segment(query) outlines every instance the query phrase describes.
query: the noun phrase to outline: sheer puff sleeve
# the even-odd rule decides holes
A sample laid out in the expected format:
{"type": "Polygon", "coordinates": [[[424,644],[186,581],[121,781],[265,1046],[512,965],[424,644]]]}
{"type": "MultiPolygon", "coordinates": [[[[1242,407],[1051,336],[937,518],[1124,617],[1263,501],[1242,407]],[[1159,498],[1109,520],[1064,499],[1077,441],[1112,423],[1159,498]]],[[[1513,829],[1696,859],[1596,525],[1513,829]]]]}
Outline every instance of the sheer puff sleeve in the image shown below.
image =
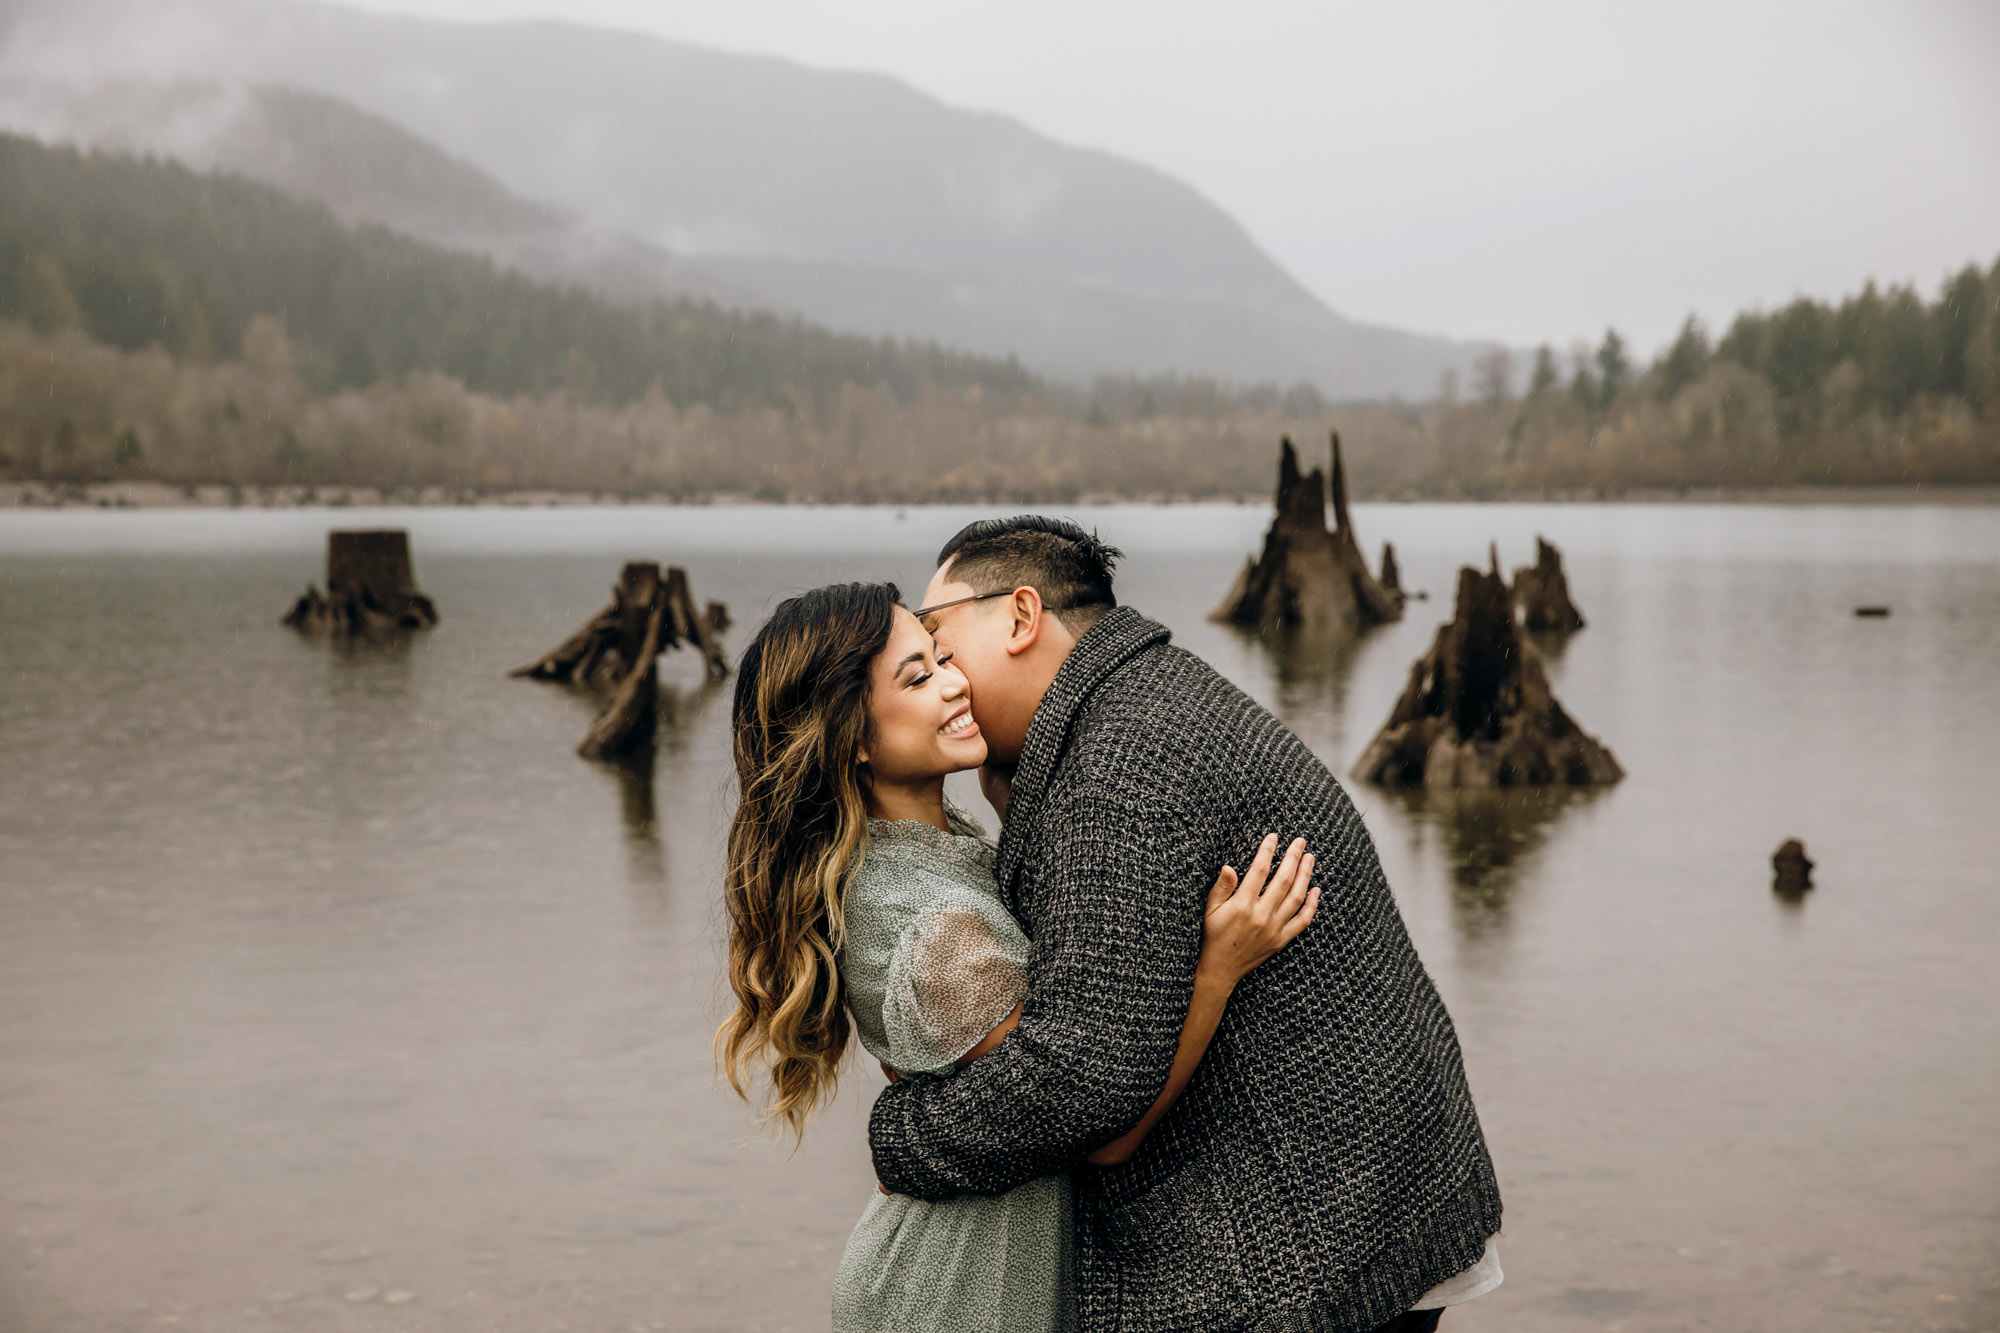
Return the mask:
{"type": "Polygon", "coordinates": [[[972,893],[953,893],[933,906],[902,933],[890,965],[882,1016],[890,1053],[888,1063],[903,1072],[950,1073],[958,1059],[984,1038],[1020,1004],[1026,993],[1029,945],[1016,923],[996,900],[972,893]]]}

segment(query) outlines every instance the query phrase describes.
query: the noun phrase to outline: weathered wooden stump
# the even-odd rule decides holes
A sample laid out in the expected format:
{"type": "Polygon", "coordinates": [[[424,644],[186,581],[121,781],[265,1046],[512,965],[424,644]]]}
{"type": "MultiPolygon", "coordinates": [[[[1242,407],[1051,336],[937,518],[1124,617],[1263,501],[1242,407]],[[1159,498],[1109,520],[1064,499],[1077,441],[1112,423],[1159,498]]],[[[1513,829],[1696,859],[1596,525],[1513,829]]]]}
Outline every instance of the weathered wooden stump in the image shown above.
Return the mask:
{"type": "Polygon", "coordinates": [[[1385,540],[1383,544],[1379,582],[1386,593],[1399,598],[1403,596],[1403,590],[1401,586],[1399,568],[1392,543],[1385,540]]]}
{"type": "Polygon", "coordinates": [[[1571,600],[1560,551],[1538,535],[1536,564],[1515,570],[1512,597],[1521,610],[1526,628],[1537,632],[1568,632],[1582,629],[1586,622],[1571,600]]]}
{"type": "Polygon", "coordinates": [[[657,562],[628,562],[622,569],[610,603],[542,659],[513,671],[511,675],[586,687],[610,687],[611,697],[577,749],[587,758],[600,758],[628,752],[645,744],[654,735],[659,711],[659,689],[655,668],[659,654],[684,643],[701,652],[708,678],[719,681],[729,674],[721,640],[730,618],[724,604],[712,601],[698,614],[684,569],[672,565],[663,572],[657,562]]]}
{"type": "Polygon", "coordinates": [[[1500,571],[1496,549],[1486,574],[1469,567],[1460,569],[1454,620],[1440,627],[1431,650],[1414,665],[1408,684],[1386,723],[1352,769],[1357,779],[1387,786],[1472,787],[1590,785],[1617,782],[1624,774],[1609,750],[1580,729],[1553,696],[1540,658],[1515,616],[1510,591],[1500,571]]]}
{"type": "Polygon", "coordinates": [[[1311,633],[1352,632],[1400,619],[1404,600],[1400,590],[1383,586],[1368,569],[1357,543],[1349,515],[1338,432],[1331,435],[1331,482],[1319,469],[1301,475],[1296,449],[1288,438],[1282,439],[1274,517],[1260,556],[1248,561],[1211,619],[1259,630],[1298,629],[1311,633]],[[1334,528],[1325,526],[1329,488],[1334,512],[1334,528]]]}
{"type": "Polygon", "coordinates": [[[1797,898],[1812,890],[1811,872],[1815,864],[1807,855],[1801,841],[1796,838],[1785,840],[1774,854],[1772,863],[1774,872],[1773,891],[1782,897],[1797,898]]]}
{"type": "Polygon", "coordinates": [[[336,530],[328,533],[326,595],[310,584],[281,622],[302,631],[325,630],[337,634],[374,633],[425,628],[436,625],[438,617],[433,603],[415,585],[407,531],[395,530],[336,530]]]}

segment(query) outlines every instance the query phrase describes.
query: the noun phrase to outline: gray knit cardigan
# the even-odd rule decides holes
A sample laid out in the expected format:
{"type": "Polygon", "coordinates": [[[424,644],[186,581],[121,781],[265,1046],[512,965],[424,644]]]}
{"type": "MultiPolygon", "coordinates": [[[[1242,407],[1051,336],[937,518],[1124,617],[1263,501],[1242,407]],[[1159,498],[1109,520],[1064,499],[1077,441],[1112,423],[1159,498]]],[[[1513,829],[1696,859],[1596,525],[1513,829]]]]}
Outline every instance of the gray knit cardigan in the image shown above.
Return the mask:
{"type": "Polygon", "coordinates": [[[1502,1220],[1500,1198],[1449,1016],[1414,950],[1358,814],[1324,765],[1276,719],[1136,611],[1119,607],[1084,634],[1039,706],[1018,764],[996,867],[1003,896],[1034,944],[1024,1015],[1001,1046],[950,1078],[908,1077],[880,1094],[870,1117],[874,1167],[890,1189],[926,1199],[1001,1192],[1037,1175],[1077,1168],[1078,1301],[1084,1330],[1370,1330],[1403,1312],[1430,1287],[1475,1263],[1502,1220]],[[1078,1163],[1139,1119],[1164,1084],[1191,997],[1206,891],[1223,863],[1245,866],[1265,832],[1307,836],[1324,893],[1314,925],[1237,987],[1209,1053],[1180,1100],[1127,1164],[1102,1170],[1078,1163]]]}

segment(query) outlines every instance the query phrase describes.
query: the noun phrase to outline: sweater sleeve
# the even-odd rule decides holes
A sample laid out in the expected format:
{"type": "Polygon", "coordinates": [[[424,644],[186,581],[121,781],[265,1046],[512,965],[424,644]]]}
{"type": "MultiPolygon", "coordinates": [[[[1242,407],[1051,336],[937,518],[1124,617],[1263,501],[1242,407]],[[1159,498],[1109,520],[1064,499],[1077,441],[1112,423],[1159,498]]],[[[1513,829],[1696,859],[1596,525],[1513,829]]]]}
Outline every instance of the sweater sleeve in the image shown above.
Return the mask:
{"type": "Polygon", "coordinates": [[[1001,1045],[947,1079],[915,1077],[890,1086],[876,1100],[869,1131],[877,1175],[892,1191],[926,1199],[1003,1192],[1032,1178],[1066,1169],[1137,1122],[1164,1086],[1187,1012],[1202,940],[1204,896],[1217,867],[1204,865],[1198,825],[1184,815],[1183,784],[1171,773],[1146,773],[1136,764],[1107,782],[1070,781],[1036,816],[1044,835],[1034,912],[1036,933],[1022,1018],[1001,1045]]]}

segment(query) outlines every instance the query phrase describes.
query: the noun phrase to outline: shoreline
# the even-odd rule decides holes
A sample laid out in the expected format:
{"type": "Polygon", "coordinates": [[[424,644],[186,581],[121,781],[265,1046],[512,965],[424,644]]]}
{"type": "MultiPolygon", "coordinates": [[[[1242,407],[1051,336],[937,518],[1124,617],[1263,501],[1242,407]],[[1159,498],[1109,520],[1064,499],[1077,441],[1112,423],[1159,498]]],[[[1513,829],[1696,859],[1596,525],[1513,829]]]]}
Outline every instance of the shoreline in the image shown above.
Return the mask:
{"type": "MultiPolygon", "coordinates": [[[[159,510],[455,508],[734,507],[754,506],[923,508],[937,506],[972,506],[1065,508],[1119,505],[1269,505],[1269,494],[1214,496],[1088,494],[1061,500],[1030,501],[951,498],[932,500],[777,500],[729,492],[687,498],[663,493],[633,494],[546,489],[485,491],[437,486],[402,488],[290,485],[246,487],[216,484],[188,485],[146,481],[63,483],[0,481],[0,510],[159,510]]],[[[1356,504],[1557,505],[1733,505],[1866,507],[1899,506],[2000,507],[2000,484],[1954,485],[1815,486],[1633,490],[1607,495],[1585,491],[1508,494],[1477,497],[1432,495],[1355,495],[1356,504]]]]}

